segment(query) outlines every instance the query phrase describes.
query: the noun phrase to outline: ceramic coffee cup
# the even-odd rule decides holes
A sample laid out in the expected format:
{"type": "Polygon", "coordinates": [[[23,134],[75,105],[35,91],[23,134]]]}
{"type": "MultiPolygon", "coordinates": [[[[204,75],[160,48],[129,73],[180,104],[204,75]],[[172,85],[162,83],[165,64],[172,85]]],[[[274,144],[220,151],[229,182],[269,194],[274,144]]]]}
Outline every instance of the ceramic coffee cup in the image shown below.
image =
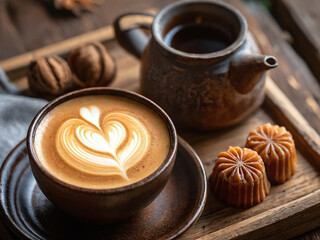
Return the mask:
{"type": "Polygon", "coordinates": [[[146,21],[142,22],[141,18],[132,20],[129,27],[125,25],[133,15],[152,16],[152,13],[140,12],[126,13],[115,19],[114,26],[117,40],[124,49],[141,60],[141,72],[140,81],[142,94],[159,104],[169,115],[177,125],[196,129],[207,130],[218,129],[230,126],[240,122],[261,105],[264,95],[265,72],[270,69],[275,68],[278,64],[275,57],[261,54],[255,42],[248,32],[246,20],[238,10],[224,2],[211,0],[184,0],[175,2],[162,9],[154,16],[152,25],[146,21]],[[150,28],[150,37],[140,30],[142,28],[150,28]]]}
{"type": "Polygon", "coordinates": [[[28,154],[33,174],[41,190],[54,205],[68,214],[76,218],[86,221],[96,223],[110,223],[119,221],[128,217],[134,214],[145,207],[153,201],[163,189],[170,175],[175,161],[177,148],[177,136],[175,128],[172,122],[166,113],[152,101],[138,94],[129,91],[111,88],[92,88],[80,90],[66,94],[52,101],[39,111],[30,125],[27,137],[27,144],[28,154]],[[74,99],[85,96],[94,96],[96,95],[117,96],[132,100],[141,104],[156,113],[163,121],[169,133],[169,151],[165,159],[157,169],[152,174],[141,180],[132,184],[121,187],[106,189],[93,189],[76,186],[65,182],[61,180],[46,168],[38,158],[35,147],[35,138],[38,127],[49,112],[61,104],[74,99]]]}

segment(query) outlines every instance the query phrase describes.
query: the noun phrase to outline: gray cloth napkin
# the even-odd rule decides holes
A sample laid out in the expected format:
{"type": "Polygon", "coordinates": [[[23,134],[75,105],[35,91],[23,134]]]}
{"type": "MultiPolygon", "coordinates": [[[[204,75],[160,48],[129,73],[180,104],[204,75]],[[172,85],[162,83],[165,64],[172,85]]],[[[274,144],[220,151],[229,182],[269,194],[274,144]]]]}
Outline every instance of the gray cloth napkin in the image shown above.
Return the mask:
{"type": "Polygon", "coordinates": [[[26,137],[27,132],[29,125],[37,112],[47,103],[47,101],[39,99],[18,95],[20,91],[15,85],[10,82],[7,76],[0,66],[0,166],[4,159],[17,144],[26,137]]]}

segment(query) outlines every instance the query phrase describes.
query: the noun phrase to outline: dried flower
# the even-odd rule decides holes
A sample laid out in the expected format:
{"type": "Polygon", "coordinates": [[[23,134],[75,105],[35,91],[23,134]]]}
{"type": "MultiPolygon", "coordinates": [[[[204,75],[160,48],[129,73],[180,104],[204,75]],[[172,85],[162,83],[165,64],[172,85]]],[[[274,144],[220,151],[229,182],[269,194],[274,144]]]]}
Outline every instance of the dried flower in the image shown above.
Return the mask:
{"type": "Polygon", "coordinates": [[[94,5],[98,5],[102,3],[104,1],[102,0],[54,0],[54,5],[56,9],[62,9],[66,10],[71,11],[76,15],[78,15],[83,11],[92,11],[94,5]]]}

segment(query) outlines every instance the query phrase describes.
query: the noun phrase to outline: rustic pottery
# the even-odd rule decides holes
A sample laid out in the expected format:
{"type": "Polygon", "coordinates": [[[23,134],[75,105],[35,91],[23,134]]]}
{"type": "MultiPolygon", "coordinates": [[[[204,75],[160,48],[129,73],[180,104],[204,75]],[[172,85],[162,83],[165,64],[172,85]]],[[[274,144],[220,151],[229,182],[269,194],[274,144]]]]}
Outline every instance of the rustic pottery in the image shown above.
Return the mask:
{"type": "Polygon", "coordinates": [[[197,129],[207,130],[221,128],[233,125],[239,122],[260,106],[264,97],[264,90],[265,77],[263,73],[267,70],[276,67],[278,63],[276,57],[261,55],[255,43],[247,30],[247,22],[240,12],[229,5],[224,3],[210,0],[187,0],[173,3],[160,11],[154,18],[152,26],[145,23],[135,23],[134,27],[123,29],[121,20],[131,15],[143,15],[152,16],[152,14],[143,12],[134,12],[121,15],[115,20],[114,25],[117,40],[128,52],[141,59],[141,90],[143,94],[156,102],[166,110],[175,123],[197,129]],[[165,38],[167,33],[174,28],[189,21],[211,22],[231,40],[230,44],[222,50],[206,53],[191,53],[180,51],[165,43],[165,38]],[[150,27],[151,35],[150,40],[139,28],[145,28],[150,27]]]}
{"type": "MultiPolygon", "coordinates": [[[[106,225],[97,225],[80,222],[58,210],[43,194],[38,187],[32,174],[27,155],[26,141],[24,140],[15,148],[12,151],[6,159],[0,171],[0,187],[1,185],[0,211],[10,229],[14,233],[21,239],[57,239],[61,240],[80,239],[128,239],[132,240],[151,239],[175,239],[189,229],[197,220],[200,216],[205,205],[207,194],[207,184],[206,175],[201,161],[194,150],[182,138],[178,137],[177,157],[171,174],[167,184],[156,199],[148,206],[133,216],[118,223],[106,225]]],[[[137,203],[130,203],[133,205],[137,203]]]]}
{"type": "Polygon", "coordinates": [[[59,208],[70,215],[82,220],[95,223],[108,223],[120,221],[132,215],[148,205],[157,197],[167,183],[175,161],[177,149],[177,137],[175,128],[172,122],[166,113],[154,103],[141,95],[129,91],[118,89],[101,87],[99,88],[89,88],[72,92],[64,95],[52,101],[43,108],[40,111],[35,117],[30,125],[27,137],[27,145],[28,155],[32,171],[37,182],[41,190],[52,203],[59,208]],[[75,98],[89,95],[108,95],[121,96],[138,102],[148,107],[156,112],[164,121],[167,126],[170,138],[170,143],[169,152],[165,160],[155,172],[149,176],[133,184],[119,188],[109,189],[94,189],[78,187],[67,183],[60,180],[48,171],[37,158],[34,147],[34,140],[36,131],[42,120],[53,108],[66,101],[75,98]]]}

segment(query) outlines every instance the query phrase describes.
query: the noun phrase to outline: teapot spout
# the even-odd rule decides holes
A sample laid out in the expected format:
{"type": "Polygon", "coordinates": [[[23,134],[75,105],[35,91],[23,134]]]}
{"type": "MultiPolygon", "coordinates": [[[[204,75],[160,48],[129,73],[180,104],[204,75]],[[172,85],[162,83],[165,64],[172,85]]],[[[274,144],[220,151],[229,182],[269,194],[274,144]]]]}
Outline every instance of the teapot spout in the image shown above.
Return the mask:
{"type": "Polygon", "coordinates": [[[236,91],[242,94],[249,93],[255,86],[258,82],[264,72],[270,69],[274,68],[278,66],[278,62],[276,58],[272,56],[269,56],[257,54],[239,54],[234,57],[230,64],[230,68],[229,75],[232,85],[236,91]]]}

